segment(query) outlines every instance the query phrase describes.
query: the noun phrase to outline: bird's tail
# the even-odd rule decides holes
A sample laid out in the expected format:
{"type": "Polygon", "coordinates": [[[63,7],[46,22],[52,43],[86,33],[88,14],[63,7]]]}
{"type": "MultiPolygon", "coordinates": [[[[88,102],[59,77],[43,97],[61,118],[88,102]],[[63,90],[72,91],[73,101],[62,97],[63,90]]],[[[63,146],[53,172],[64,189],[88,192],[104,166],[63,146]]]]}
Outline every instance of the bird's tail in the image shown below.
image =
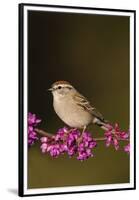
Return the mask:
{"type": "Polygon", "coordinates": [[[93,123],[100,127],[104,130],[107,131],[109,128],[109,122],[107,120],[101,119],[95,117],[93,120],[93,123]]]}

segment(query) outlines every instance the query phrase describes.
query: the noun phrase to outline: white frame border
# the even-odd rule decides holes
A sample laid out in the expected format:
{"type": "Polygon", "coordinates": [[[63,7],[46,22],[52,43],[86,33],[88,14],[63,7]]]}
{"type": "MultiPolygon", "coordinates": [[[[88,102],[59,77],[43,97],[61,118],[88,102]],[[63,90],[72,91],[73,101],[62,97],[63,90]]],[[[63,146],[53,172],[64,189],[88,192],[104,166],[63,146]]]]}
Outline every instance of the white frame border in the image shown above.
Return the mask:
{"type": "Polygon", "coordinates": [[[23,37],[24,35],[23,42],[24,49],[23,50],[24,59],[23,57],[24,63],[23,70],[24,78],[23,83],[24,83],[23,87],[24,89],[23,94],[24,92],[24,115],[23,113],[24,119],[24,126],[23,130],[24,130],[23,136],[24,134],[24,139],[23,143],[24,147],[24,153],[23,151],[24,159],[23,157],[24,163],[23,170],[24,178],[23,176],[24,183],[23,194],[24,196],[31,195],[38,195],[43,194],[45,195],[51,193],[65,193],[69,192],[70,193],[74,192],[89,191],[110,190],[117,189],[115,190],[122,189],[130,189],[135,187],[134,184],[134,130],[134,97],[135,96],[134,91],[134,78],[135,80],[134,73],[134,47],[134,38],[134,30],[134,22],[135,24],[134,17],[134,13],[131,11],[127,11],[127,12],[119,10],[119,11],[115,10],[105,9],[91,9],[76,7],[78,8],[62,7],[63,6],[56,7],[58,6],[47,7],[47,5],[41,6],[23,4],[23,32],[23,37]],[[131,134],[130,139],[131,148],[130,157],[130,183],[117,184],[95,185],[82,186],[62,187],[49,188],[39,189],[28,189],[27,186],[27,165],[28,145],[27,138],[28,140],[27,133],[27,115],[28,109],[27,111],[28,104],[27,99],[28,87],[27,89],[28,84],[27,73],[28,65],[27,60],[28,62],[27,41],[27,28],[28,22],[27,15],[28,11],[44,11],[55,12],[76,13],[89,14],[106,15],[125,16],[129,16],[130,18],[130,122],[133,122],[130,125],[131,134]]]}

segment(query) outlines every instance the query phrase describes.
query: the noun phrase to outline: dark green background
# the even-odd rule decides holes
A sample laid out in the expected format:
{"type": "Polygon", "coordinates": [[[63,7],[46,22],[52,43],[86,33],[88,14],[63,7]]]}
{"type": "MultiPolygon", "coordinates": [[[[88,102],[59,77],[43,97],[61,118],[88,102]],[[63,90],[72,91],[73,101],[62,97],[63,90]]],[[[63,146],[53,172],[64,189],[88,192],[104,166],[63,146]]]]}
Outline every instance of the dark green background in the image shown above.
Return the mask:
{"type": "MultiPolygon", "coordinates": [[[[103,114],[105,118],[111,122],[119,122],[121,128],[127,130],[129,125],[129,18],[121,16],[111,16],[79,14],[73,14],[63,13],[30,11],[28,15],[28,86],[29,90],[28,97],[28,101],[29,111],[38,115],[43,120],[41,128],[53,133],[59,128],[64,126],[63,122],[58,118],[53,110],[52,103],[52,95],[47,90],[54,81],[61,80],[66,80],[72,83],[82,94],[86,96],[95,107],[103,114]]],[[[29,149],[28,158],[28,188],[39,188],[65,186],[102,184],[123,183],[129,182],[129,156],[121,150],[115,152],[114,147],[106,148],[104,142],[99,142],[98,147],[94,150],[95,157],[83,162],[76,160],[76,158],[70,158],[66,155],[60,157],[56,159],[44,154],[43,156],[39,148],[40,144],[39,142],[29,149]]],[[[95,137],[102,136],[103,132],[98,127],[90,126],[89,130],[95,137]]],[[[127,144],[123,142],[121,145],[127,144]]]]}

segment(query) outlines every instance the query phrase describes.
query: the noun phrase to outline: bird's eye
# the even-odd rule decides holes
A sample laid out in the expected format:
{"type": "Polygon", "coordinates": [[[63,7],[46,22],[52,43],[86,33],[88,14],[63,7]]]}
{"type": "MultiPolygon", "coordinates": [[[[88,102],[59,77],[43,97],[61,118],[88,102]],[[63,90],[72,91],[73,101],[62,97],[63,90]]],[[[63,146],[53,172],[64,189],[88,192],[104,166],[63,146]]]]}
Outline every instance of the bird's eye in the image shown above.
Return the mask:
{"type": "Polygon", "coordinates": [[[58,85],[58,89],[61,89],[63,87],[59,86],[58,85]]]}

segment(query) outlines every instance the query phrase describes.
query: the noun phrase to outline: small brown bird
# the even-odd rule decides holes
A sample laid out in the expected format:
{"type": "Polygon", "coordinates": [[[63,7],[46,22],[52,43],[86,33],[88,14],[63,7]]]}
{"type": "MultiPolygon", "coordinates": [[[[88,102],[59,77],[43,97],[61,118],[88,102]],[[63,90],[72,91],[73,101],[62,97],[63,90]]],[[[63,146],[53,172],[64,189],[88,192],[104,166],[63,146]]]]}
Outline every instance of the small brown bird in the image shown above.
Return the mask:
{"type": "Polygon", "coordinates": [[[54,83],[53,83],[50,89],[48,89],[52,92],[53,96],[53,106],[55,111],[61,120],[70,127],[73,128],[78,128],[83,129],[83,133],[84,132],[87,126],[91,123],[93,123],[97,125],[106,130],[107,129],[106,127],[107,121],[105,121],[102,115],[97,111],[95,107],[91,106],[90,102],[73,87],[69,82],[65,81],[58,81],[54,83]]]}

